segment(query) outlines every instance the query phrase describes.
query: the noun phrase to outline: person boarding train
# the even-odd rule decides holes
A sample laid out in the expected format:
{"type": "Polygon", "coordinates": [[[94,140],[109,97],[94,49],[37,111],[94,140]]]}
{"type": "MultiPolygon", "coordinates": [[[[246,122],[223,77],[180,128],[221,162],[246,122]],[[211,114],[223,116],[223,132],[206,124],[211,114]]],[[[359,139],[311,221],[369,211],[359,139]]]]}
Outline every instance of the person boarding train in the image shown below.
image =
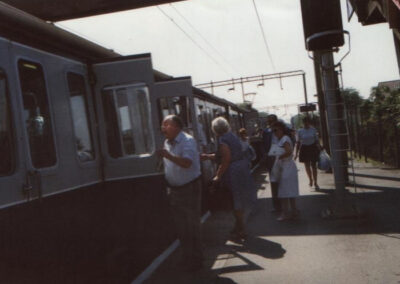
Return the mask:
{"type": "Polygon", "coordinates": [[[159,150],[159,154],[163,159],[166,179],[170,189],[170,201],[174,220],[176,225],[178,236],[182,246],[183,252],[183,257],[182,262],[186,270],[194,271],[201,268],[203,255],[202,250],[200,226],[201,202],[201,182],[200,157],[195,139],[190,135],[182,131],[183,124],[180,118],[175,115],[169,115],[164,118],[161,129],[166,139],[164,143],[164,148],[159,150]]]}

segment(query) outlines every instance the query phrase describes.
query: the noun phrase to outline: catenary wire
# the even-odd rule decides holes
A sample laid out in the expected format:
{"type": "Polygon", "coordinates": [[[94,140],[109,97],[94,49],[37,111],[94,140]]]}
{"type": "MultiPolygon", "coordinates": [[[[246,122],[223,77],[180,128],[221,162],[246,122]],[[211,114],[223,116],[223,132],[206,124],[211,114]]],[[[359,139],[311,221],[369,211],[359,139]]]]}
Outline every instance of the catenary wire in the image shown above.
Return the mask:
{"type": "Polygon", "coordinates": [[[227,60],[225,58],[207,39],[197,30],[183,14],[171,3],[169,5],[173,8],[178,15],[191,27],[206,44],[217,54],[218,54],[225,63],[226,64],[230,66],[235,72],[237,72],[236,68],[227,60]]]}
{"type": "Polygon", "coordinates": [[[227,72],[225,68],[218,63],[211,55],[207,53],[207,51],[198,44],[184,29],[175,22],[173,18],[168,15],[161,7],[157,6],[157,7],[161,12],[161,13],[175,24],[190,40],[208,57],[222,70],[229,76],[230,76],[229,72],[227,72]]]}
{"type": "Polygon", "coordinates": [[[275,72],[275,66],[272,57],[267,41],[265,34],[265,32],[259,15],[258,10],[256,5],[255,0],[252,0],[257,17],[261,31],[263,38],[264,42],[271,64],[272,67],[274,72],[275,72]]]}

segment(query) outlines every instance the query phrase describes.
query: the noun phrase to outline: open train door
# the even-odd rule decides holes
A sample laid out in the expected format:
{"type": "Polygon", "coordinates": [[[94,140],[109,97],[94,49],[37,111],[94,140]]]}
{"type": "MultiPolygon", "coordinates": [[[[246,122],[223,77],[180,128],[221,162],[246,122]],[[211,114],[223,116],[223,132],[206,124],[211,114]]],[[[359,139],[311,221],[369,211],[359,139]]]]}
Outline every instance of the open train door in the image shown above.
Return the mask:
{"type": "Polygon", "coordinates": [[[198,127],[194,109],[194,102],[192,90],[192,82],[190,77],[182,77],[155,83],[155,95],[158,118],[158,125],[157,130],[158,142],[162,143],[164,138],[161,134],[160,126],[164,117],[171,114],[177,115],[181,118],[184,125],[184,131],[194,136],[197,141],[198,133],[198,127]]]}
{"type": "Polygon", "coordinates": [[[161,174],[159,167],[159,159],[155,150],[160,147],[155,137],[154,131],[158,126],[157,116],[153,107],[156,102],[154,95],[154,78],[150,54],[135,56],[123,57],[109,61],[92,64],[95,81],[95,92],[98,115],[99,130],[102,149],[104,176],[105,180],[111,180],[150,176],[156,174],[161,174]]]}

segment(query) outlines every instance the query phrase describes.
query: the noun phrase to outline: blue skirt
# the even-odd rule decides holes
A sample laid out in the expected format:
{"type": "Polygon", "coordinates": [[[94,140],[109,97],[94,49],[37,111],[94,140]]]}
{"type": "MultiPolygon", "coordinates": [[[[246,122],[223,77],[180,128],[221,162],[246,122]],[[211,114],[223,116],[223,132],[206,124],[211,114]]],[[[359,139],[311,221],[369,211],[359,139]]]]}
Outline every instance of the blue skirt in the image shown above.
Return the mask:
{"type": "Polygon", "coordinates": [[[247,159],[242,159],[232,162],[230,164],[222,179],[223,183],[231,190],[233,199],[233,206],[235,210],[243,210],[246,208],[251,208],[255,203],[257,198],[257,194],[256,189],[253,178],[252,178],[247,159]]]}

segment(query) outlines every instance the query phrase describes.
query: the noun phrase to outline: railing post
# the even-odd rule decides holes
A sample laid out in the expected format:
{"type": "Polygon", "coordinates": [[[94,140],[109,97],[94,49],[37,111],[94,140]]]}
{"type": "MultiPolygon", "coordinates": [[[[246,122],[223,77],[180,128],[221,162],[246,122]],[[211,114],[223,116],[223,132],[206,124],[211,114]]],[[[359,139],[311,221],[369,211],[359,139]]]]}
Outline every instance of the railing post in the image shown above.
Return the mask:
{"type": "Polygon", "coordinates": [[[398,128],[396,122],[394,122],[394,135],[395,147],[395,151],[396,167],[399,168],[400,168],[400,146],[398,128]]]}
{"type": "Polygon", "coordinates": [[[383,145],[382,128],[382,124],[381,117],[379,114],[378,121],[378,142],[379,154],[379,158],[381,163],[384,163],[383,145]]]}

